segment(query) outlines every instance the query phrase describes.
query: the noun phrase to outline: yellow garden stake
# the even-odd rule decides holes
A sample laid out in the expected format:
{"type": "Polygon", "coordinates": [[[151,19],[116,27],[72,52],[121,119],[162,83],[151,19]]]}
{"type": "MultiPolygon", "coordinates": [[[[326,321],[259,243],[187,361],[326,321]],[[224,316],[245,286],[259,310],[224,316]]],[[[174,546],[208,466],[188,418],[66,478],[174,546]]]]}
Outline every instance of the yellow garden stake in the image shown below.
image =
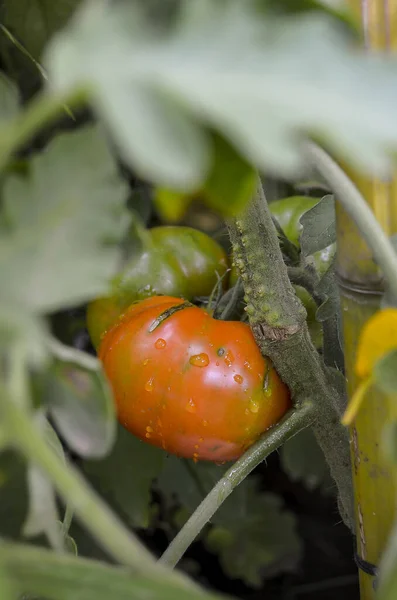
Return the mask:
{"type": "MultiPolygon", "coordinates": [[[[382,449],[381,439],[385,424],[397,417],[396,402],[373,385],[370,371],[365,372],[357,361],[358,341],[366,323],[378,311],[383,291],[382,276],[373,259],[371,252],[361,237],[356,226],[337,202],[338,270],[340,286],[344,336],[347,384],[350,401],[349,410],[343,418],[350,423],[352,463],[355,494],[357,556],[371,564],[378,565],[395,517],[397,481],[394,470],[388,462],[382,449]]],[[[379,48],[391,52],[397,50],[397,0],[347,0],[362,24],[364,44],[369,52],[379,48]]],[[[366,199],[386,233],[391,235],[397,232],[397,180],[386,182],[347,172],[366,199]]],[[[361,600],[374,600],[374,577],[359,569],[361,600]]]]}

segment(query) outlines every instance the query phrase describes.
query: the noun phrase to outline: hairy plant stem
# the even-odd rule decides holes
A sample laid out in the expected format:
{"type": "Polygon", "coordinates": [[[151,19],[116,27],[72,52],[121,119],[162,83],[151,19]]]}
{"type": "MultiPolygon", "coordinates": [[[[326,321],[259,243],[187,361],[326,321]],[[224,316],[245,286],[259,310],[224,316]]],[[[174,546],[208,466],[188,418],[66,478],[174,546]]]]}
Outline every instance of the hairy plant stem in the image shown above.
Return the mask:
{"type": "Polygon", "coordinates": [[[232,492],[252,471],[255,467],[263,461],[266,457],[301,430],[310,425],[314,417],[314,408],[310,402],[303,402],[301,405],[287,414],[281,422],[265,433],[261,437],[243,456],[232,465],[201,503],[169,546],[160,559],[163,564],[173,567],[177,564],[186,550],[225,500],[232,492]]]}
{"type": "Polygon", "coordinates": [[[26,459],[36,464],[47,475],[57,491],[104,550],[119,563],[130,567],[137,573],[148,576],[152,579],[160,582],[166,580],[180,585],[186,591],[198,588],[181,574],[174,574],[158,565],[155,559],[136,537],[127,530],[119,519],[88,484],[76,469],[69,464],[65,464],[61,459],[48,445],[40,434],[25,407],[3,386],[1,390],[0,413],[1,419],[7,426],[14,447],[24,455],[26,459]]]}
{"type": "Polygon", "coordinates": [[[348,432],[340,423],[340,407],[343,402],[337,389],[330,384],[323,361],[312,344],[305,319],[305,311],[295,294],[284,263],[277,236],[262,188],[259,183],[257,193],[242,216],[230,221],[228,225],[236,264],[239,269],[245,288],[246,308],[255,338],[263,354],[271,359],[278,373],[290,389],[295,404],[308,398],[313,402],[316,414],[312,428],[324,453],[339,492],[339,503],[344,521],[352,528],[354,523],[353,498],[348,432]]]}
{"type": "Polygon", "coordinates": [[[313,143],[307,143],[305,149],[309,162],[327,182],[341,204],[356,224],[366,242],[372,251],[375,260],[383,272],[393,295],[397,298],[397,254],[390,241],[375,217],[371,209],[355,185],[348,177],[340,166],[321,148],[313,143]]]}

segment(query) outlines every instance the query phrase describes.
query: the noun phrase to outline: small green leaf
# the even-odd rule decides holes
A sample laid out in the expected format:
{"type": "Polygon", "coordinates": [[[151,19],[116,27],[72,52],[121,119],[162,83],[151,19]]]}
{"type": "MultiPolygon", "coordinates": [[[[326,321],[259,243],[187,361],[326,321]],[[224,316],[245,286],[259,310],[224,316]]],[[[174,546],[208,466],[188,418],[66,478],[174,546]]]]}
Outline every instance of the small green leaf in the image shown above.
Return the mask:
{"type": "Polygon", "coordinates": [[[108,454],[114,442],[116,431],[116,424],[114,402],[110,387],[98,360],[80,351],[63,347],[63,355],[60,351],[45,375],[44,392],[44,397],[47,402],[52,417],[60,433],[73,451],[86,458],[102,458],[108,454]]]}
{"type": "Polygon", "coordinates": [[[322,198],[313,208],[308,211],[301,217],[300,222],[303,227],[300,239],[301,249],[304,256],[309,256],[328,247],[336,241],[335,203],[333,196],[327,195],[322,198]]]}
{"type": "Polygon", "coordinates": [[[126,230],[129,220],[125,206],[126,187],[117,174],[117,169],[100,128],[90,126],[75,132],[60,135],[51,142],[45,152],[33,157],[29,177],[9,176],[4,184],[2,221],[7,224],[7,229],[0,238],[0,302],[5,305],[22,307],[31,311],[46,312],[69,306],[106,292],[108,280],[115,272],[118,264],[119,252],[118,244],[126,230]]]}
{"type": "Polygon", "coordinates": [[[377,386],[387,394],[397,394],[397,350],[392,350],[376,363],[374,368],[373,375],[377,386]]]}
{"type": "MultiPolygon", "coordinates": [[[[44,533],[52,547],[59,551],[64,550],[64,537],[58,525],[58,512],[55,493],[51,482],[38,466],[32,464],[28,466],[27,474],[27,478],[29,493],[29,506],[28,513],[23,528],[23,534],[28,537],[33,537],[44,533]]],[[[59,455],[62,449],[58,439],[53,429],[42,415],[39,412],[35,417],[36,424],[40,429],[43,435],[55,453],[59,455]]]]}
{"type": "Polygon", "coordinates": [[[182,579],[175,575],[175,582],[170,580],[170,574],[166,579],[144,576],[122,567],[110,566],[103,562],[78,558],[68,554],[59,554],[35,547],[4,543],[0,543],[0,565],[21,594],[31,594],[37,596],[59,600],[74,600],[79,599],[90,600],[186,600],[187,596],[191,600],[214,600],[221,597],[204,590],[192,583],[190,587],[187,579],[182,579]]]}
{"type": "Polygon", "coordinates": [[[321,487],[323,491],[328,493],[334,490],[334,485],[331,478],[328,465],[311,429],[306,428],[286,442],[282,447],[280,451],[281,464],[284,470],[293,481],[302,481],[307,488],[311,490],[321,487]]]}
{"type": "Polygon", "coordinates": [[[130,525],[137,527],[147,527],[149,522],[149,513],[150,493],[152,482],[161,469],[165,455],[163,451],[141,441],[119,425],[116,441],[110,454],[104,460],[88,461],[83,461],[83,469],[88,478],[94,486],[128,521],[130,525]]]}
{"type": "Polygon", "coordinates": [[[214,527],[209,530],[205,543],[209,549],[218,553],[222,567],[227,575],[234,579],[240,578],[253,587],[261,587],[265,574],[274,576],[280,572],[294,570],[301,553],[301,545],[296,530],[296,524],[294,516],[283,508],[281,499],[272,494],[260,493],[256,477],[251,477],[243,482],[224,503],[212,520],[214,527]]]}

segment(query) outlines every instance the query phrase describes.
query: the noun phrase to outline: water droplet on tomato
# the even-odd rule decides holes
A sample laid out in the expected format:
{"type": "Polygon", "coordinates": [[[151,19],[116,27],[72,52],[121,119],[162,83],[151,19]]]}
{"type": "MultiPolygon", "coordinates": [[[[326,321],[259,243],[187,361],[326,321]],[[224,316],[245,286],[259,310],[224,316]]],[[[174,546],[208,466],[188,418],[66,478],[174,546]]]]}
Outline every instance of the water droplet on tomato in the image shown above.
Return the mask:
{"type": "Polygon", "coordinates": [[[216,361],[216,366],[219,366],[220,362],[219,364],[219,361],[216,361]]]}
{"type": "Polygon", "coordinates": [[[150,359],[148,358],[147,358],[143,361],[143,365],[145,366],[149,363],[150,359]]]}
{"type": "Polygon", "coordinates": [[[192,397],[186,405],[186,410],[191,413],[195,413],[197,408],[195,403],[192,397]]]}
{"type": "Polygon", "coordinates": [[[198,453],[194,453],[193,456],[193,460],[196,464],[197,463],[199,458],[199,454],[198,453]]]}
{"type": "Polygon", "coordinates": [[[153,428],[149,426],[146,427],[146,432],[151,433],[153,432],[153,428]]]}
{"type": "Polygon", "coordinates": [[[207,420],[203,420],[202,423],[203,426],[206,427],[208,426],[208,422],[207,420]]]}
{"type": "Polygon", "coordinates": [[[149,439],[151,437],[150,433],[147,432],[145,435],[145,437],[149,439]]]}
{"type": "Polygon", "coordinates": [[[233,364],[234,360],[234,356],[232,352],[229,350],[228,350],[224,358],[225,362],[229,367],[233,364]]]}
{"type": "Polygon", "coordinates": [[[259,404],[258,402],[251,399],[249,403],[249,408],[250,412],[254,413],[258,413],[259,409],[259,404]]]}
{"type": "Polygon", "coordinates": [[[247,369],[248,370],[252,370],[252,368],[251,364],[247,361],[246,362],[245,360],[244,365],[247,369]]]}
{"type": "Polygon", "coordinates": [[[233,376],[233,378],[236,383],[241,384],[243,383],[244,379],[241,375],[237,374],[233,376]]]}
{"type": "Polygon", "coordinates": [[[197,450],[199,449],[199,445],[197,444],[193,447],[197,450]]]}
{"type": "Polygon", "coordinates": [[[146,383],[144,387],[147,392],[152,392],[154,388],[153,377],[151,377],[146,383]]]}
{"type": "Polygon", "coordinates": [[[189,362],[190,364],[194,366],[204,368],[202,367],[207,367],[210,361],[208,355],[205,353],[199,353],[201,354],[194,355],[190,357],[189,362]]]}
{"type": "Polygon", "coordinates": [[[248,408],[246,409],[245,410],[245,414],[248,415],[249,415],[250,412],[248,408]]]}
{"type": "Polygon", "coordinates": [[[200,436],[199,441],[201,444],[204,440],[204,438],[202,437],[201,438],[200,436]]]}
{"type": "Polygon", "coordinates": [[[155,344],[155,348],[158,349],[164,349],[166,346],[167,345],[165,340],[161,338],[160,338],[156,340],[155,344]]]}

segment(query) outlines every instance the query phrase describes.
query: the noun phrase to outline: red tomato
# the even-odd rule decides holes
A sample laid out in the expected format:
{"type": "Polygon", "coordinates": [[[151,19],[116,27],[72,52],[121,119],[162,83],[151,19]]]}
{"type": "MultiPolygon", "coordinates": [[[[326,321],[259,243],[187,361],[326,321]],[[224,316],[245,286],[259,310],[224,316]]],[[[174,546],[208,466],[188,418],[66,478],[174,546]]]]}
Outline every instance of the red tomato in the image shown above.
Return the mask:
{"type": "Polygon", "coordinates": [[[203,310],[177,298],[164,296],[150,298],[131,306],[103,338],[99,354],[113,389],[120,422],[136,436],[171,453],[196,460],[207,460],[218,462],[236,459],[256,440],[261,433],[276,423],[290,407],[290,396],[287,388],[281,381],[270,362],[262,357],[249,327],[245,323],[215,320],[203,310]]]}

